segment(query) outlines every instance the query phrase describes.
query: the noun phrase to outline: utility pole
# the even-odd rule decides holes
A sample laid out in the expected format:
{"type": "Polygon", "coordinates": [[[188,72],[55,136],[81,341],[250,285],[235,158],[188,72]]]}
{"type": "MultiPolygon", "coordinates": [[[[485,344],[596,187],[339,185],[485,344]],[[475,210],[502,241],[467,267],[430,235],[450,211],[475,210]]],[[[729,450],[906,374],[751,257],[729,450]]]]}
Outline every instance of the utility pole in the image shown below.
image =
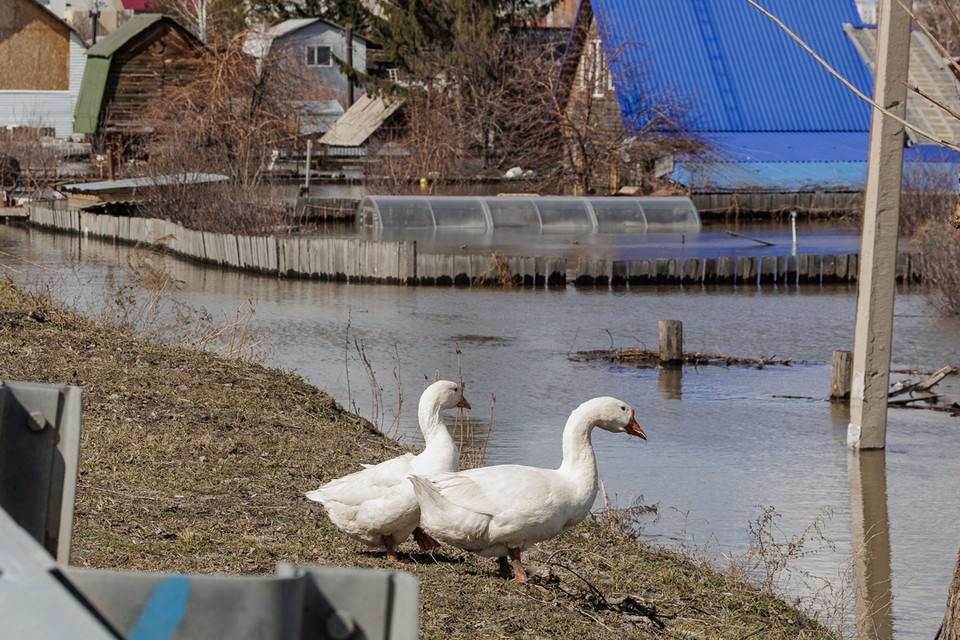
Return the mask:
{"type": "Polygon", "coordinates": [[[353,64],[353,25],[346,27],[345,31],[346,45],[346,63],[349,75],[347,79],[347,109],[354,104],[353,64]]]}
{"type": "MultiPolygon", "coordinates": [[[[869,152],[859,270],[850,419],[848,430],[848,446],[859,449],[883,449],[885,443],[895,290],[897,248],[904,134],[904,125],[876,110],[872,111],[869,152]]],[[[899,0],[879,0],[876,63],[874,83],[874,102],[902,118],[905,114],[909,60],[911,17],[899,0]]],[[[912,8],[912,0],[902,0],[905,7],[912,8]]]]}

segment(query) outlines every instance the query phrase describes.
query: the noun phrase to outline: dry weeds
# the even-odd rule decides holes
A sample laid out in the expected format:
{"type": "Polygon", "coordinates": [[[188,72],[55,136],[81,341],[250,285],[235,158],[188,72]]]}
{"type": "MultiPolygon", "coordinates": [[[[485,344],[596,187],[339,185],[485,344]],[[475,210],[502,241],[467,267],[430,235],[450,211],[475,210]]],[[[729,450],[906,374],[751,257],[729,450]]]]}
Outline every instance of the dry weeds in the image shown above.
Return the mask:
{"type": "MultiPolygon", "coordinates": [[[[294,375],[192,349],[158,345],[132,336],[127,329],[81,317],[0,281],[0,378],[77,384],[84,387],[84,416],[73,559],[80,566],[210,573],[271,573],[279,560],[388,568],[381,554],[365,552],[338,534],[302,492],[336,476],[398,453],[402,448],[375,431],[371,424],[344,411],[329,396],[294,375]]],[[[835,636],[777,598],[680,555],[639,544],[609,524],[589,519],[568,533],[529,552],[527,561],[547,590],[542,592],[497,580],[492,562],[444,548],[434,557],[415,554],[407,569],[421,578],[421,625],[424,638],[562,637],[567,638],[830,638],[835,636]]]]}

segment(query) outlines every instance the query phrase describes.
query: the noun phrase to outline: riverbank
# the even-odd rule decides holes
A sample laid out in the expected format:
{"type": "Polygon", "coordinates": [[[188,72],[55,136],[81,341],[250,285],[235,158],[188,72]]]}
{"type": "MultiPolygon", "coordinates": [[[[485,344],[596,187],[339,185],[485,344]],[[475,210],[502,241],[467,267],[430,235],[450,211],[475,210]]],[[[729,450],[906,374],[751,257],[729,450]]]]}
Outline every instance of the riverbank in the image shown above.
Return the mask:
{"type": "MultiPolygon", "coordinates": [[[[84,387],[84,420],[73,563],[82,566],[231,573],[271,573],[279,560],[387,568],[379,554],[366,553],[334,531],[318,509],[301,497],[303,491],[365,463],[398,454],[402,447],[375,432],[367,422],[342,410],[329,396],[294,375],[193,350],[152,344],[135,338],[121,328],[86,319],[0,281],[0,371],[3,378],[78,384],[84,387]]],[[[421,555],[407,568],[421,578],[421,624],[423,637],[561,637],[828,638],[831,634],[779,600],[689,558],[638,543],[601,522],[589,520],[568,533],[529,552],[530,568],[548,578],[545,592],[506,584],[494,577],[494,562],[443,549],[436,563],[421,555]]]]}

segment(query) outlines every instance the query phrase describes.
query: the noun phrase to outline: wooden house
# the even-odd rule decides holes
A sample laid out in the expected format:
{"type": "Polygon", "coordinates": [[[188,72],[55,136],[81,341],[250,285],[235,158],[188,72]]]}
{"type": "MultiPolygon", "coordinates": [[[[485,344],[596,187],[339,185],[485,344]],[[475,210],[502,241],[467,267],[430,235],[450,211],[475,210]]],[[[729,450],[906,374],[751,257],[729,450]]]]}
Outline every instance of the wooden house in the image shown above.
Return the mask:
{"type": "Polygon", "coordinates": [[[4,0],[4,9],[0,13],[0,128],[27,127],[53,133],[58,137],[66,138],[72,134],[74,108],[81,83],[86,49],[81,38],[71,27],[48,9],[34,0],[4,0]]]}
{"type": "Polygon", "coordinates": [[[75,116],[75,132],[105,138],[138,136],[152,133],[152,127],[147,117],[151,107],[164,98],[168,88],[185,85],[194,77],[203,57],[203,45],[194,35],[171,18],[157,14],[137,14],[116,31],[89,49],[75,116]]]}
{"type": "Polygon", "coordinates": [[[349,92],[350,79],[341,66],[352,56],[352,67],[362,73],[366,73],[369,42],[360,35],[351,34],[352,51],[348,51],[348,43],[345,29],[331,22],[318,18],[290,19],[269,27],[265,26],[250,33],[244,43],[244,51],[258,60],[261,64],[269,57],[283,64],[284,72],[294,74],[300,82],[299,92],[302,99],[314,101],[337,99],[345,110],[350,106],[349,92]]]}

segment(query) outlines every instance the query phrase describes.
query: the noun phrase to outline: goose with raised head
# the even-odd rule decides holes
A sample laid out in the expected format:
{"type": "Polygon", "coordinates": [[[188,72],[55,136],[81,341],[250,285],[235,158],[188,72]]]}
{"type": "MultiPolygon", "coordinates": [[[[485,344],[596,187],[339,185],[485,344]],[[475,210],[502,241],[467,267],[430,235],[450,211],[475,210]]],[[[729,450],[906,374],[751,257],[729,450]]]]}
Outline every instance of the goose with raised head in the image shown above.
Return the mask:
{"type": "Polygon", "coordinates": [[[592,431],[596,426],[608,431],[626,433],[646,440],[646,434],[635,418],[635,410],[626,403],[611,397],[598,397],[583,403],[573,411],[566,423],[562,438],[563,460],[558,470],[516,465],[502,465],[434,475],[414,474],[410,476],[420,507],[420,527],[437,540],[482,556],[497,557],[502,574],[512,569],[515,581],[526,582],[527,578],[521,559],[521,553],[535,543],[551,538],[579,523],[589,512],[596,498],[598,487],[597,465],[591,439],[592,431]]]}
{"type": "Polygon", "coordinates": [[[423,451],[416,455],[410,453],[373,465],[366,465],[359,471],[329,482],[317,489],[306,493],[307,498],[322,504],[331,522],[343,533],[370,547],[386,549],[388,559],[398,561],[396,547],[413,533],[421,549],[428,550],[436,547],[436,542],[418,528],[419,508],[413,488],[407,480],[409,474],[432,474],[456,471],[458,467],[458,458],[454,441],[441,418],[441,411],[454,408],[470,408],[460,385],[454,382],[443,380],[430,384],[421,396],[418,408],[418,419],[425,443],[423,451]]]}

